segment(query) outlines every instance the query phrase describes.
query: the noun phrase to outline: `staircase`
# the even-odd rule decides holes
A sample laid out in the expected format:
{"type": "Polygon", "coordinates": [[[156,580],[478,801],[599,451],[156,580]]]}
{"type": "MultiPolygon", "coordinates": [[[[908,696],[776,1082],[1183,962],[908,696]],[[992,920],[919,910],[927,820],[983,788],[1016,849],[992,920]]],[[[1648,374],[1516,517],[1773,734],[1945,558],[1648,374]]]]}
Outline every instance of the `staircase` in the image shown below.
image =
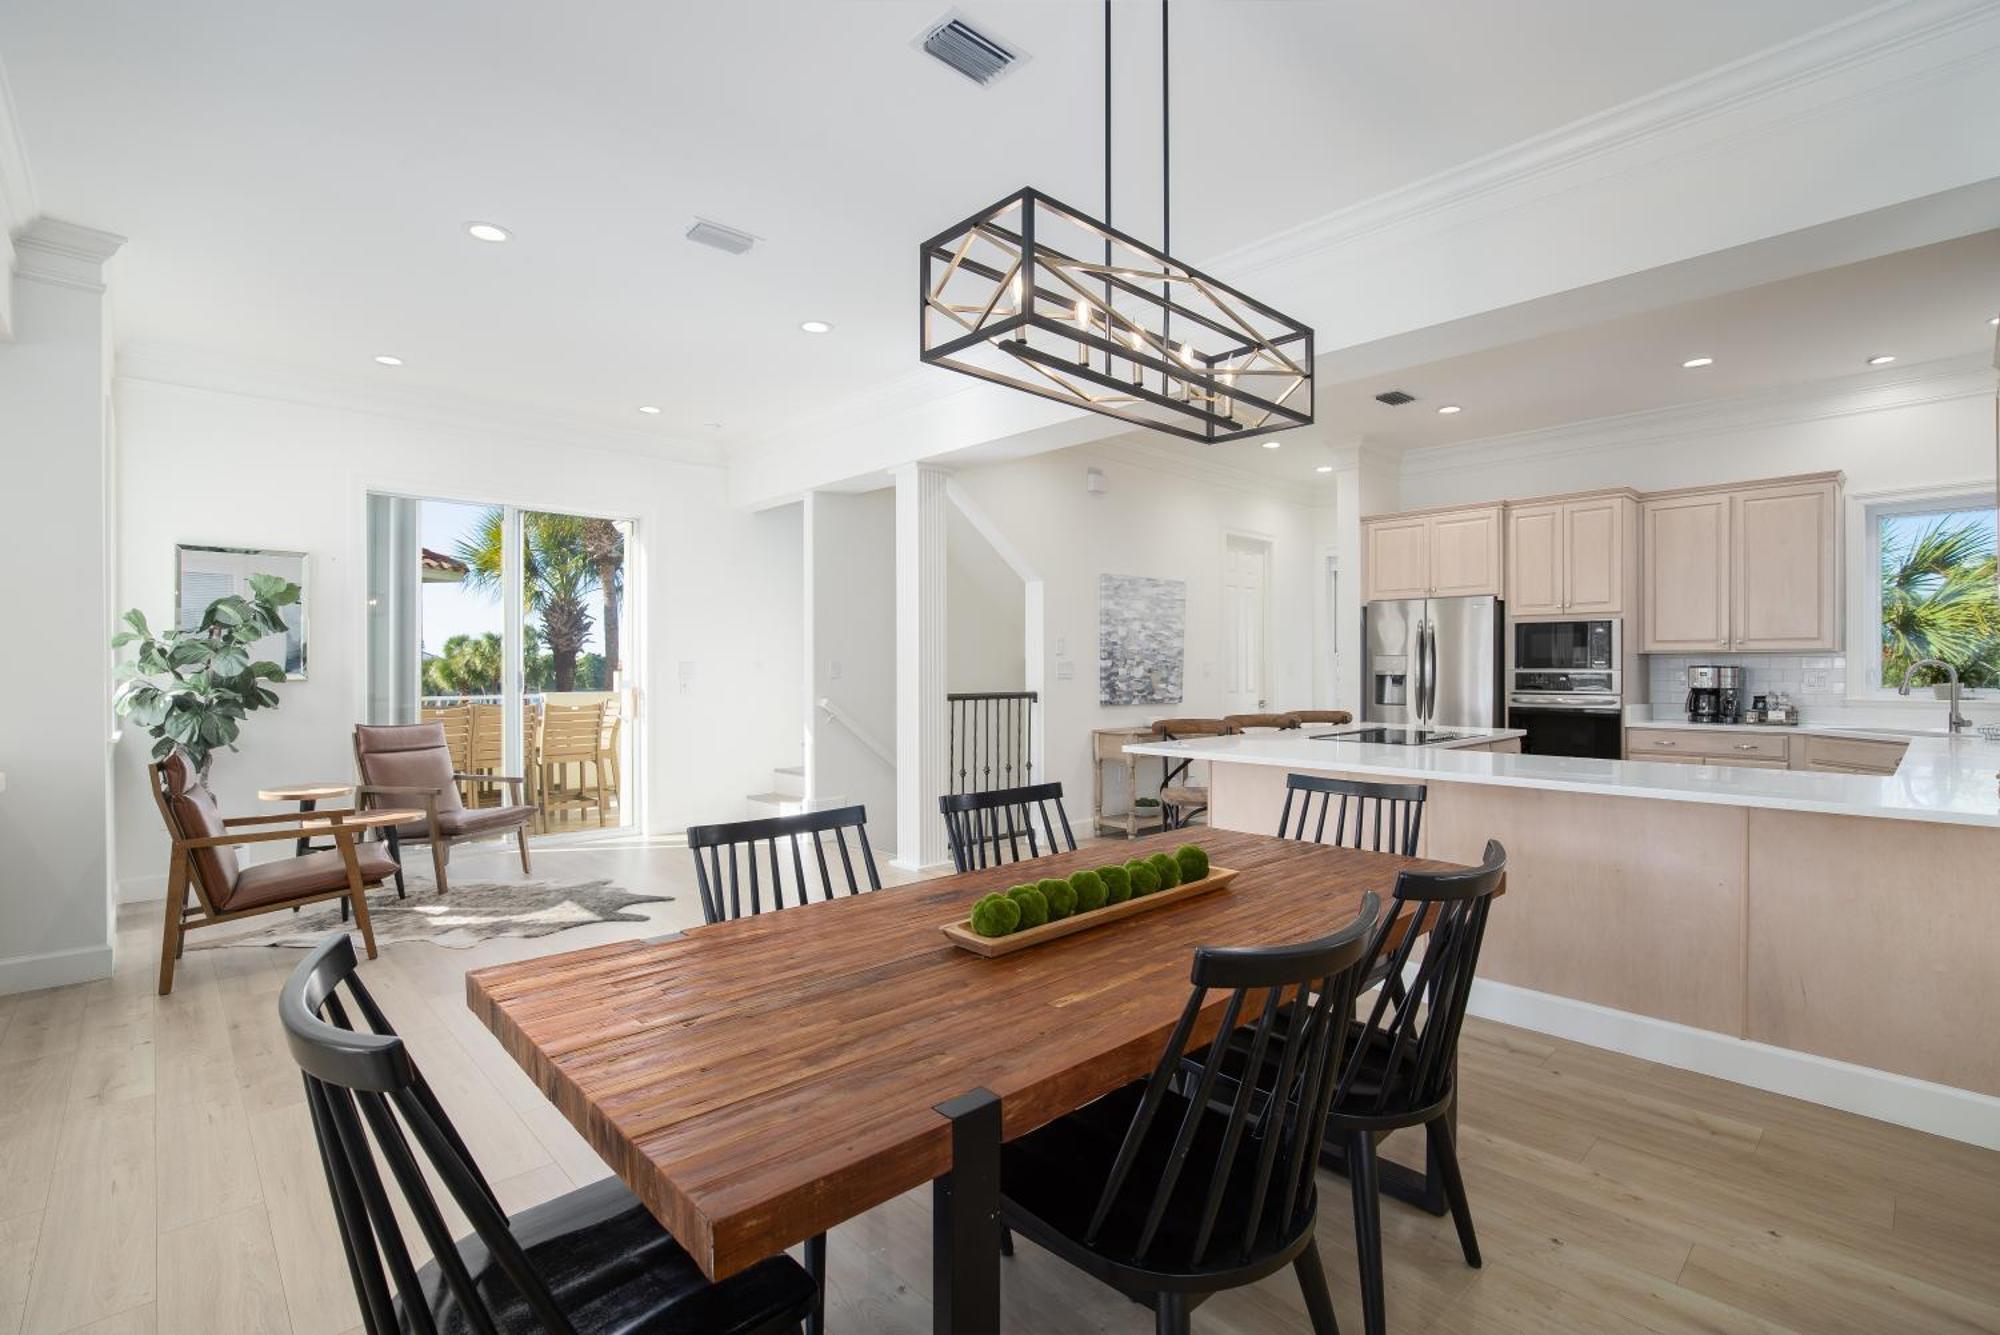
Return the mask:
{"type": "Polygon", "coordinates": [[[804,798],[805,784],[803,766],[789,766],[772,769],[772,790],[748,795],[746,799],[751,819],[794,814],[810,809],[823,809],[844,805],[844,800],[836,797],[824,797],[808,803],[804,798]]]}

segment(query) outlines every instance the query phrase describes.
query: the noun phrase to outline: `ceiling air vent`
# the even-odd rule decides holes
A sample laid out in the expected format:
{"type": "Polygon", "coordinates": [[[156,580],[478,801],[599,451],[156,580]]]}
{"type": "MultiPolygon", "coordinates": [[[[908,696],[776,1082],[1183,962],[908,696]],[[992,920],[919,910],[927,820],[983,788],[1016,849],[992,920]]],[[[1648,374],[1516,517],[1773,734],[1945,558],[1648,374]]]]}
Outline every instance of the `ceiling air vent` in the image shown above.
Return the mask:
{"type": "Polygon", "coordinates": [[[757,239],[751,234],[698,217],[685,233],[688,240],[732,254],[740,255],[751,250],[757,239]]]}
{"type": "Polygon", "coordinates": [[[1022,58],[1004,44],[982,33],[957,16],[948,16],[925,30],[918,44],[928,54],[982,86],[989,83],[1022,58]]]}
{"type": "Polygon", "coordinates": [[[1375,396],[1377,401],[1389,406],[1401,406],[1415,401],[1415,396],[1400,390],[1392,390],[1375,396]]]}

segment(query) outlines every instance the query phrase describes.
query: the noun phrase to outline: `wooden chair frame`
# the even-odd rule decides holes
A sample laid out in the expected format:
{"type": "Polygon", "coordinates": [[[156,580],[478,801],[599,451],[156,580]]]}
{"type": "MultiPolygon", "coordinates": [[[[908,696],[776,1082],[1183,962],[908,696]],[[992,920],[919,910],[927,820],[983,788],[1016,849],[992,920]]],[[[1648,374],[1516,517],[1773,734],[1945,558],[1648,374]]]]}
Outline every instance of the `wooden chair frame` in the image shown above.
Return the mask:
{"type": "MultiPolygon", "coordinates": [[[[446,871],[450,846],[482,839],[506,838],[506,832],[482,831],[450,836],[440,832],[438,802],[444,789],[420,786],[377,785],[366,782],[366,773],[358,733],[354,737],[357,779],[355,791],[359,809],[364,812],[380,807],[379,798],[409,799],[408,806],[421,805],[425,815],[425,834],[408,841],[430,845],[435,880],[440,894],[449,892],[446,871]]],[[[450,776],[453,783],[505,784],[513,790],[513,805],[523,805],[522,792],[526,777],[455,772],[450,776]]],[[[401,869],[401,845],[406,838],[391,825],[381,827],[392,857],[398,864],[396,881],[399,892],[405,889],[401,869]]],[[[523,874],[532,872],[527,823],[515,829],[523,874]]]]}
{"type": "Polygon", "coordinates": [[[363,878],[355,847],[368,830],[384,823],[354,808],[327,809],[309,814],[283,813],[224,818],[224,829],[247,831],[200,838],[188,836],[173,812],[159,764],[147,766],[153,794],[173,843],[165,908],[158,994],[169,995],[187,931],[331,900],[349,901],[370,959],[377,955],[365,890],[382,882],[363,878]],[[348,874],[347,885],[232,911],[217,907],[228,887],[210,887],[206,882],[195,854],[200,849],[280,842],[294,843],[305,838],[330,835],[348,874]],[[187,903],[190,888],[196,903],[187,903]]]}

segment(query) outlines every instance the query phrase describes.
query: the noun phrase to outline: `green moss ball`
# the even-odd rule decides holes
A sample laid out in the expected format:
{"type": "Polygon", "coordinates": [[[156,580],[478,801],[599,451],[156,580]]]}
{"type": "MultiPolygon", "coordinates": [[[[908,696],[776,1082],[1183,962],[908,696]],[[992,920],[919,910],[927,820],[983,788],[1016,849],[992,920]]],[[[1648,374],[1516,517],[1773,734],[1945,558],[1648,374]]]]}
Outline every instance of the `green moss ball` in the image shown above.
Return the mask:
{"type": "Polygon", "coordinates": [[[974,904],[970,917],[972,931],[983,937],[996,938],[1008,935],[1019,927],[1022,917],[1021,906],[1014,900],[1002,895],[995,894],[986,897],[974,904]]]}
{"type": "Polygon", "coordinates": [[[1127,868],[1119,864],[1112,864],[1098,869],[1096,874],[1104,886],[1106,904],[1115,904],[1123,902],[1132,896],[1132,888],[1127,868]]]}
{"type": "Polygon", "coordinates": [[[1186,844],[1175,850],[1174,856],[1182,883],[1188,883],[1204,879],[1209,874],[1210,866],[1207,852],[1198,845],[1186,844]]]}
{"type": "Polygon", "coordinates": [[[1156,892],[1162,888],[1158,871],[1147,861],[1135,860],[1124,865],[1130,882],[1131,897],[1139,898],[1156,892]]]}
{"type": "Polygon", "coordinates": [[[1025,884],[1010,889],[1006,895],[1018,904],[1020,911],[1019,930],[1026,930],[1043,925],[1050,920],[1050,905],[1038,886],[1025,884]]]}
{"type": "Polygon", "coordinates": [[[1165,852],[1152,854],[1146,861],[1148,865],[1154,869],[1159,879],[1161,889],[1171,889],[1178,885],[1181,879],[1179,867],[1173,855],[1165,852]]]}
{"type": "Polygon", "coordinates": [[[1050,878],[1039,882],[1036,887],[1047,901],[1049,920],[1054,921],[1066,918],[1075,911],[1077,902],[1076,893],[1067,880],[1050,878]]]}
{"type": "Polygon", "coordinates": [[[1069,877],[1069,884],[1075,895],[1075,910],[1079,913],[1089,912],[1105,906],[1107,893],[1105,884],[1096,871],[1082,870],[1069,877]]]}

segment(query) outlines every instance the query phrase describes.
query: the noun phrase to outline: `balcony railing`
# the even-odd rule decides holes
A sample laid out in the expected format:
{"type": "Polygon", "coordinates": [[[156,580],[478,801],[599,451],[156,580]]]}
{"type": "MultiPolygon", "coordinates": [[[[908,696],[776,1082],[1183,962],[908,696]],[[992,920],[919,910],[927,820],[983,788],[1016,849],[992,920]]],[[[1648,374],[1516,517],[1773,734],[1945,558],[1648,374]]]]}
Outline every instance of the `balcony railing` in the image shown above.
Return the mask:
{"type": "Polygon", "coordinates": [[[1024,786],[1032,782],[1033,714],[1038,697],[1034,691],[948,693],[949,781],[952,793],[989,790],[1024,786]]]}

